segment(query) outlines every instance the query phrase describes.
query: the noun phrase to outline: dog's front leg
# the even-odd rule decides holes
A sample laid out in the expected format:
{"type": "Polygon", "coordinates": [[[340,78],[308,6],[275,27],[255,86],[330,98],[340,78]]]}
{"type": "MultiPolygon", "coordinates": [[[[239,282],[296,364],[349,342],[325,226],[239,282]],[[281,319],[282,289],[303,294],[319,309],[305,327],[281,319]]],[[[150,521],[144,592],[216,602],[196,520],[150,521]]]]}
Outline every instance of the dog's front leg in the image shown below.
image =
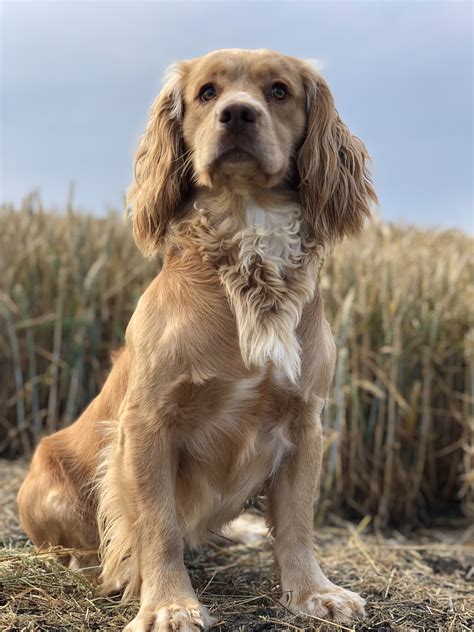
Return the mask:
{"type": "Polygon", "coordinates": [[[126,632],[162,632],[172,630],[187,632],[205,629],[210,625],[209,615],[197,599],[184,564],[183,555],[183,539],[177,517],[175,496],[177,465],[177,447],[171,424],[150,422],[153,418],[135,406],[133,410],[126,412],[120,422],[123,435],[123,465],[127,473],[126,487],[134,516],[131,558],[137,566],[141,581],[140,606],[138,614],[126,628],[126,632]]]}
{"type": "Polygon", "coordinates": [[[275,553],[281,572],[282,604],[295,614],[306,614],[324,619],[333,619],[339,622],[348,622],[355,616],[364,616],[364,600],[355,593],[336,586],[326,578],[316,559],[313,542],[313,503],[319,482],[323,449],[322,430],[320,418],[323,400],[318,397],[315,404],[307,406],[297,424],[297,438],[295,448],[284,461],[272,482],[269,492],[270,519],[273,529],[275,553]]]}

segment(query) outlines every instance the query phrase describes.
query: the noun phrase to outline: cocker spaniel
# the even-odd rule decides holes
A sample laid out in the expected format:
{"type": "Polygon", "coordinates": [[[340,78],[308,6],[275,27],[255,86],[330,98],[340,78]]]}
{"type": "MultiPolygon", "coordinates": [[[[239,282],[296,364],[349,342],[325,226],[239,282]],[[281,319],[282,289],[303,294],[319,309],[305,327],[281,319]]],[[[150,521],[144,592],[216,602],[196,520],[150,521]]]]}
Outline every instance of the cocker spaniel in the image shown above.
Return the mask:
{"type": "MultiPolygon", "coordinates": [[[[366,148],[339,119],[329,88],[318,72],[306,62],[266,50],[221,50],[173,66],[154,105],[136,155],[134,181],[129,193],[135,241],[146,256],[163,253],[163,268],[140,299],[126,331],[126,344],[115,356],[112,370],[101,392],[73,425],[41,441],[18,497],[22,523],[34,543],[100,551],[103,590],[124,589],[125,596],[140,595],[140,609],[126,631],[208,629],[212,620],[196,597],[183,561],[184,543],[194,546],[238,516],[247,500],[261,489],[268,495],[268,520],[281,573],[282,603],[291,611],[344,622],[364,613],[364,601],[357,595],[328,581],[319,566],[313,548],[313,502],[318,485],[322,455],[321,415],[332,377],[336,351],[318,285],[318,273],[326,248],[338,240],[359,232],[376,196],[368,173],[366,148]]],[[[63,561],[77,567],[79,558],[65,555],[63,561]]],[[[93,553],[82,564],[94,563],[93,553]]]]}

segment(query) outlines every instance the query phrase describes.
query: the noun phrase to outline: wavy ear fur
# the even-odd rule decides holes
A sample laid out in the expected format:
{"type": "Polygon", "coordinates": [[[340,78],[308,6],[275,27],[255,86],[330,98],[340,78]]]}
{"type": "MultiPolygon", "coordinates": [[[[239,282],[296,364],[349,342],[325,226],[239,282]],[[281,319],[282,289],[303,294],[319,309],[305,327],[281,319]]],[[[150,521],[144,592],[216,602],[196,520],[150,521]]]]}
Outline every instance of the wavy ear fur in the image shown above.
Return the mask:
{"type": "Polygon", "coordinates": [[[134,181],[128,193],[127,201],[131,209],[134,238],[141,251],[147,256],[153,257],[161,248],[170,219],[181,203],[188,187],[188,178],[184,142],[181,132],[181,124],[183,109],[181,90],[181,82],[183,74],[183,65],[178,65],[168,70],[168,78],[161,92],[150,109],[149,120],[144,134],[139,144],[134,163],[134,181]]]}
{"type": "Polygon", "coordinates": [[[324,79],[312,68],[305,66],[303,75],[307,96],[307,123],[306,136],[297,156],[297,163],[301,203],[313,237],[320,243],[327,244],[347,236],[356,234],[361,230],[365,218],[370,216],[370,204],[377,201],[367,164],[369,160],[367,150],[361,140],[352,134],[341,120],[335,108],[332,95],[324,79]]]}

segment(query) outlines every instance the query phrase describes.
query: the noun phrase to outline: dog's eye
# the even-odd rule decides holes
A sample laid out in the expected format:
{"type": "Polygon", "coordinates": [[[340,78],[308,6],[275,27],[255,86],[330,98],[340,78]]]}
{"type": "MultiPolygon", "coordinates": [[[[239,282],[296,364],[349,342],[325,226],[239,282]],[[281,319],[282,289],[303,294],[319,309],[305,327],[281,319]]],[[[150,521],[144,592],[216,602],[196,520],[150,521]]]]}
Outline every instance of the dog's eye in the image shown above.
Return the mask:
{"type": "Polygon", "coordinates": [[[217,96],[217,92],[215,88],[212,84],[205,84],[200,90],[199,95],[199,99],[202,101],[209,101],[216,97],[217,96]]]}
{"type": "Polygon", "coordinates": [[[277,82],[272,87],[271,91],[271,95],[275,98],[279,100],[284,100],[288,93],[286,86],[284,84],[277,82]]]}

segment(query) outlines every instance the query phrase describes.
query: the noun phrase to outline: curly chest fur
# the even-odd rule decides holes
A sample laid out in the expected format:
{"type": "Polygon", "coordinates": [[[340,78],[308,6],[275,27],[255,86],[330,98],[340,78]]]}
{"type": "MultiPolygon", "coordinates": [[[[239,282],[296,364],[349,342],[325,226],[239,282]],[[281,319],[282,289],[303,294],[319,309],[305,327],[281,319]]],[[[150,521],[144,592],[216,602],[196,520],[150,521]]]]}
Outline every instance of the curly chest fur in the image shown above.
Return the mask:
{"type": "Polygon", "coordinates": [[[241,356],[247,368],[264,368],[271,362],[283,376],[294,384],[298,382],[301,368],[301,352],[297,331],[304,307],[314,296],[317,282],[317,275],[323,254],[316,245],[306,239],[299,205],[294,203],[263,208],[249,203],[237,212],[226,212],[217,207],[194,204],[196,212],[192,219],[176,225],[172,240],[178,248],[211,264],[220,280],[235,319],[241,356]]]}
{"type": "Polygon", "coordinates": [[[236,233],[230,244],[227,262],[219,267],[219,274],[236,319],[241,354],[246,365],[262,367],[270,362],[283,372],[292,383],[296,383],[300,374],[301,352],[296,330],[305,304],[314,296],[316,281],[315,258],[302,237],[300,210],[297,206],[272,210],[251,206],[246,209],[246,227],[236,233]]]}

